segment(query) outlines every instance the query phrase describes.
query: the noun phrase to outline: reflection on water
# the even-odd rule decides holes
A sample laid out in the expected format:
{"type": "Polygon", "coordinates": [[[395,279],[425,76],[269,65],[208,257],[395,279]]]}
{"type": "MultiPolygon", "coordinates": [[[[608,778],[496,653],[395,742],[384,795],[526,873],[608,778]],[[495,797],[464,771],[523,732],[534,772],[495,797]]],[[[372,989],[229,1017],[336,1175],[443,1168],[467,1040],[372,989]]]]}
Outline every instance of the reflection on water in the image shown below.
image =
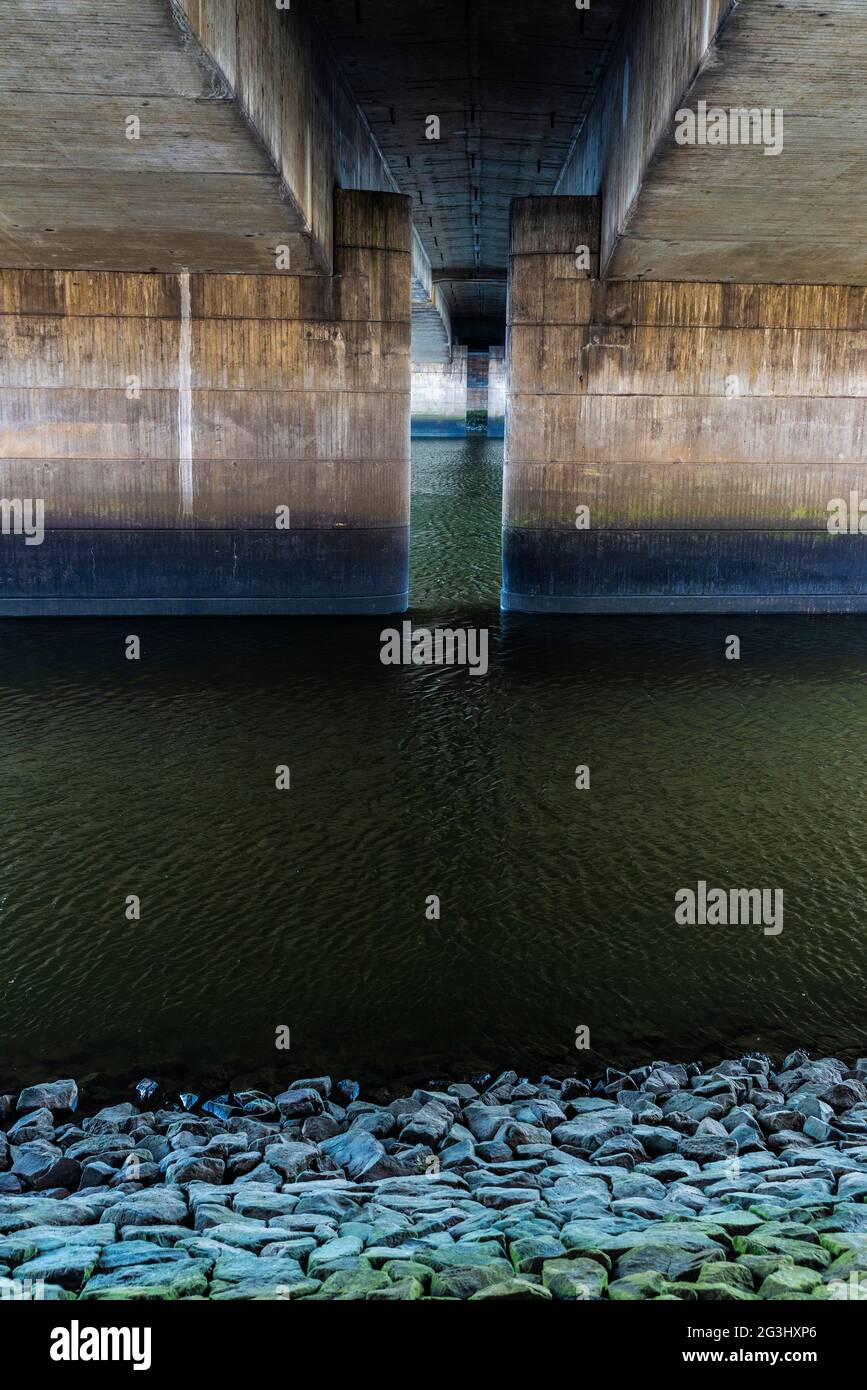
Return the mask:
{"type": "Polygon", "coordinates": [[[496,610],[499,606],[503,441],[478,436],[459,441],[415,439],[412,445],[412,494],[411,601],[417,609],[445,609],[455,604],[496,610]]]}
{"type": "Polygon", "coordinates": [[[496,609],[500,450],[496,444],[417,441],[412,615],[491,627],[491,673],[482,680],[457,669],[383,667],[378,659],[381,619],[10,621],[0,624],[0,761],[4,832],[0,846],[0,1072],[27,1075],[141,1072],[285,1078],[325,1070],[369,1080],[466,1072],[513,1064],[528,1072],[575,1065],[574,1028],[589,1024],[596,1063],[805,1045],[832,1051],[864,1050],[867,781],[860,752],[867,736],[867,654],[864,620],[787,618],[501,618],[496,609]],[[775,939],[752,927],[675,927],[674,890],[703,878],[713,885],[784,888],[785,930],[775,939]],[[724,637],[735,630],[743,641],[740,664],[723,660],[724,637]],[[143,661],[123,659],[127,632],[142,635],[143,661]],[[275,1027],[291,1027],[291,1054],[274,1052],[275,1027]],[[274,790],[275,767],[291,766],[291,792],[274,790]],[[141,922],[125,921],[125,898],[141,897],[141,922]],[[574,789],[576,765],[591,766],[590,791],[574,789]],[[441,896],[442,921],[425,920],[425,899],[441,896]]]}

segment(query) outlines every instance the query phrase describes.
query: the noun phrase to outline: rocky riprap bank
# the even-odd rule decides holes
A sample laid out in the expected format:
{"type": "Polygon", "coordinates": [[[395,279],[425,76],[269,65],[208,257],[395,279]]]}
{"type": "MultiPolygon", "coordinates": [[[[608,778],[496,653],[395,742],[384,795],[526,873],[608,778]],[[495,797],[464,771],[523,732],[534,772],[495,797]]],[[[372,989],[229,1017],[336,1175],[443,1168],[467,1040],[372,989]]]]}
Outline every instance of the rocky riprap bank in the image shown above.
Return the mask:
{"type": "Polygon", "coordinates": [[[319,1078],[297,1080],[276,1098],[250,1090],[201,1104],[194,1096],[160,1106],[155,1083],[140,1083],[138,1106],[126,1101],[79,1120],[76,1083],[62,1080],[0,1098],[0,1272],[4,1296],[97,1299],[632,1299],[731,1300],[856,1297],[867,1253],[867,1061],[811,1060],[799,1051],[775,1069],[762,1054],[708,1068],[656,1062],[627,1073],[611,1071],[594,1083],[575,1078],[527,1083],[509,1071],[495,1080],[421,1090],[382,1106],[360,1100],[356,1083],[319,1078]]]}

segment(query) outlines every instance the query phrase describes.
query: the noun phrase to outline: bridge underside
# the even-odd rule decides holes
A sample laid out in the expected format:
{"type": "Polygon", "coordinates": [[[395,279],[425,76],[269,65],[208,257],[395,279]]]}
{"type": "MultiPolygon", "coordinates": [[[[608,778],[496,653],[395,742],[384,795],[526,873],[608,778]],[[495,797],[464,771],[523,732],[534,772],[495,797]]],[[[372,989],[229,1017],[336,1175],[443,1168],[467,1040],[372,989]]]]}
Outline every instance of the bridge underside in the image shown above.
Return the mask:
{"type": "Polygon", "coordinates": [[[660,25],[655,5],[637,6],[558,186],[563,196],[514,203],[510,269],[509,394],[504,511],[504,608],[532,612],[867,611],[867,548],[857,520],[842,534],[834,523],[840,499],[856,509],[867,488],[867,245],[857,229],[867,224],[867,26],[856,0],[682,4],[672,0],[668,25],[660,25]],[[734,109],[754,114],[772,152],[755,143],[680,143],[688,117],[734,109]],[[593,250],[590,272],[579,269],[575,249],[586,242],[593,250]]]}
{"type": "Polygon", "coordinates": [[[853,610],[867,607],[867,574],[859,531],[828,531],[829,504],[867,493],[867,96],[867,32],[861,0],[665,0],[597,0],[584,12],[568,0],[535,7],[522,0],[322,1],[152,0],[79,0],[74,18],[58,0],[6,0],[0,71],[0,484],[4,497],[0,613],[387,612],[407,605],[410,412],[456,434],[506,414],[503,607],[527,611],[853,610]],[[755,143],[680,143],[681,114],[714,108],[782,112],[785,136],[771,154],[755,143]],[[5,524],[17,498],[44,504],[44,542],[28,544],[5,524]]]}

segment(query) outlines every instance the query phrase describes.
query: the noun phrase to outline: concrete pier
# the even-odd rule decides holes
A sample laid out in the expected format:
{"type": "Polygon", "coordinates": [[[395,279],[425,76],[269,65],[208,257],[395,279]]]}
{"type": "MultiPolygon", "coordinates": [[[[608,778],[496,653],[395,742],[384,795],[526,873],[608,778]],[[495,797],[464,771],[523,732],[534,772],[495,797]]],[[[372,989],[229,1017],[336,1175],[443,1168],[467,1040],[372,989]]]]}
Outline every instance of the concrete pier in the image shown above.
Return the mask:
{"type": "Polygon", "coordinates": [[[867,556],[861,535],[829,532],[832,499],[867,496],[867,405],[864,368],[867,339],[867,288],[854,286],[598,281],[598,204],[594,198],[517,199],[512,222],[504,538],[504,608],[522,611],[836,611],[867,610],[867,556]],[[576,247],[592,246],[591,271],[576,268],[576,247]]]}
{"type": "Polygon", "coordinates": [[[335,196],[334,277],[0,270],[0,495],[44,501],[45,541],[31,546],[15,533],[0,536],[0,614],[395,612],[407,606],[408,570],[410,343],[410,217],[407,197],[373,192],[338,192],[335,196]]]}
{"type": "Polygon", "coordinates": [[[864,137],[867,43],[862,0],[593,0],[592,5],[346,3],[340,0],[88,0],[5,0],[0,75],[0,473],[4,490],[0,612],[395,612],[405,604],[410,435],[506,434],[504,606],[536,610],[853,609],[865,607],[859,495],[867,494],[864,137]],[[14,518],[42,504],[46,539],[24,546],[14,518]],[[855,530],[827,529],[836,498],[857,509],[855,530]]]}
{"type": "Polygon", "coordinates": [[[457,344],[452,350],[451,359],[444,362],[414,362],[412,366],[411,400],[412,430],[413,437],[442,438],[465,438],[467,431],[467,349],[457,344]]]}
{"type": "Polygon", "coordinates": [[[469,434],[483,434],[491,438],[503,438],[505,407],[505,364],[503,347],[492,347],[487,353],[471,352],[463,345],[454,345],[450,360],[443,362],[413,362],[411,392],[412,436],[420,438],[464,438],[469,434]]]}
{"type": "Polygon", "coordinates": [[[505,425],[505,350],[500,347],[492,347],[489,356],[488,379],[487,428],[488,438],[503,438],[505,425]]]}

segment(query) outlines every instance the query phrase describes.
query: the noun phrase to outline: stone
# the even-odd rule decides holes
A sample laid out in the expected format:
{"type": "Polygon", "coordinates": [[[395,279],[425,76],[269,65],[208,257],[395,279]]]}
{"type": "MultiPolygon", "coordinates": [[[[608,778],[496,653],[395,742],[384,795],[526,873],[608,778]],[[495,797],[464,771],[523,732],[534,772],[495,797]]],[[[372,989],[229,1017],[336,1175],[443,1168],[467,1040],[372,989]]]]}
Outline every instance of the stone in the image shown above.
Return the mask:
{"type": "Polygon", "coordinates": [[[309,1117],[321,1114],[325,1107],[323,1096],[314,1085],[297,1089],[289,1089],[276,1097],[276,1101],[281,1117],[285,1120],[304,1120],[309,1117]]]}
{"type": "Polygon", "coordinates": [[[430,1291],[433,1297],[445,1297],[465,1300],[482,1290],[503,1282],[503,1275],[498,1262],[489,1266],[459,1266],[432,1273],[430,1284],[430,1291]]]}
{"type": "Polygon", "coordinates": [[[218,1185],[222,1183],[226,1165],[220,1158],[200,1156],[181,1157],[176,1160],[172,1157],[167,1161],[165,1169],[167,1182],[182,1185],[192,1182],[202,1182],[218,1185]]]}
{"type": "Polygon", "coordinates": [[[17,1265],[16,1279],[38,1281],[52,1284],[77,1293],[90,1277],[97,1265],[101,1252],[100,1247],[75,1243],[49,1251],[17,1265]]]}
{"type": "Polygon", "coordinates": [[[67,1079],[57,1081],[42,1083],[24,1088],[19,1095],[16,1108],[19,1113],[27,1112],[44,1108],[53,1113],[75,1112],[78,1104],[78,1088],[75,1080],[67,1079]]]}
{"type": "Polygon", "coordinates": [[[847,1082],[863,1080],[834,1058],[800,1065],[779,1076],[755,1057],[709,1070],[660,1063],[625,1074],[610,1068],[597,1089],[501,1077],[479,1097],[478,1086],[431,1085],[383,1107],[347,1094],[337,1105],[323,1078],[294,1082],[283,1095],[284,1109],[312,1107],[314,1114],[285,1114],[262,1092],[218,1096],[210,1113],[169,1107],[152,1114],[130,1105],[109,1106],[77,1123],[58,1119],[39,1090],[29,1111],[7,1105],[0,1132],[0,1277],[37,1282],[49,1298],[401,1300],[470,1300],[477,1297],[572,1300],[748,1301],[829,1298],[867,1274],[867,1103],[847,1082]],[[253,1102],[282,1117],[273,1124],[238,1110],[253,1102]]]}
{"type": "Polygon", "coordinates": [[[567,1145],[585,1151],[591,1151],[614,1135],[626,1134],[631,1127],[632,1119],[630,1112],[621,1107],[611,1106],[611,1108],[580,1115],[555,1128],[552,1134],[553,1141],[559,1145],[567,1145]]]}
{"type": "Polygon", "coordinates": [[[323,1141],[320,1147],[322,1152],[332,1159],[349,1177],[357,1181],[375,1181],[379,1178],[395,1174],[400,1166],[387,1156],[382,1143],[371,1135],[362,1130],[351,1130],[345,1133],[323,1141]]]}
{"type": "Polygon", "coordinates": [[[342,1123],[331,1114],[325,1113],[309,1117],[302,1123],[302,1139],[318,1145],[322,1140],[333,1137],[344,1129],[342,1123]]]}
{"type": "Polygon", "coordinates": [[[608,1285],[608,1297],[616,1301],[629,1301],[647,1299],[663,1293],[666,1287],[665,1277],[657,1271],[645,1271],[627,1275],[614,1281],[608,1285]]]}
{"type": "Polygon", "coordinates": [[[174,1300],[208,1292],[208,1279],[202,1265],[193,1259],[162,1265],[131,1266],[113,1272],[92,1276],[85,1285],[80,1296],[82,1300],[174,1300]]]}
{"type": "Polygon", "coordinates": [[[696,1135],[695,1136],[682,1138],[678,1147],[679,1153],[686,1159],[701,1165],[716,1162],[727,1156],[735,1156],[738,1151],[737,1141],[729,1135],[696,1135]]]}
{"type": "Polygon", "coordinates": [[[714,1262],[725,1262],[724,1252],[720,1249],[713,1250],[707,1247],[691,1250],[665,1243],[648,1242],[635,1247],[618,1258],[615,1271],[618,1279],[634,1274],[650,1271],[657,1271],[668,1280],[677,1281],[694,1277],[700,1269],[714,1262]]]}
{"type": "Polygon", "coordinates": [[[327,1273],[349,1266],[347,1262],[354,1262],[360,1257],[363,1245],[359,1238],[343,1236],[328,1241],[320,1246],[310,1256],[307,1267],[308,1274],[314,1275],[323,1270],[327,1273]]]}
{"type": "Polygon", "coordinates": [[[321,1298],[341,1300],[364,1299],[372,1291],[388,1289],[394,1283],[383,1270],[374,1270],[368,1265],[360,1262],[353,1267],[335,1271],[326,1277],[319,1290],[321,1298]]]}
{"type": "Polygon", "coordinates": [[[127,1267],[143,1267],[147,1265],[169,1264],[189,1258],[184,1250],[169,1246],[160,1245],[153,1241],[144,1239],[125,1239],[102,1248],[99,1259],[99,1273],[106,1273],[127,1267]]]}
{"type": "MultiPolygon", "coordinates": [[[[710,1280],[700,1283],[696,1283],[694,1287],[695,1296],[698,1301],[755,1301],[759,1297],[755,1293],[748,1289],[721,1279],[717,1281],[710,1280]]],[[[719,1266],[721,1271],[726,1267],[719,1266]]]]}
{"type": "Polygon", "coordinates": [[[319,1151],[315,1144],[294,1142],[271,1144],[265,1149],[264,1158],[268,1165],[282,1177],[284,1181],[293,1181],[300,1173],[308,1170],[314,1166],[319,1155],[319,1151]]]}
{"type": "Polygon", "coordinates": [[[106,1211],[105,1219],[118,1226],[134,1225],[147,1226],[166,1224],[181,1224],[188,1213],[186,1203],[180,1193],[170,1188],[149,1188],[140,1193],[123,1197],[106,1211]]]}
{"type": "Polygon", "coordinates": [[[754,1289],[754,1283],[752,1273],[749,1269],[740,1264],[716,1261],[702,1264],[696,1282],[697,1287],[709,1284],[715,1286],[722,1284],[739,1288],[752,1293],[754,1289]]]}
{"type": "Polygon", "coordinates": [[[82,1170],[77,1162],[62,1155],[61,1151],[53,1147],[43,1148],[28,1144],[20,1146],[10,1171],[20,1179],[25,1186],[37,1191],[57,1187],[73,1190],[78,1187],[82,1170]]]}
{"type": "Polygon", "coordinates": [[[590,1300],[602,1298],[607,1286],[608,1276],[606,1269],[596,1261],[585,1258],[555,1258],[544,1261],[541,1269],[543,1286],[549,1290],[555,1299],[570,1300],[590,1300]]]}
{"type": "Polygon", "coordinates": [[[292,1091],[313,1089],[319,1093],[323,1100],[327,1101],[330,1097],[332,1092],[332,1080],[330,1076],[320,1076],[320,1077],[297,1079],[290,1081],[287,1090],[292,1091]]]}
{"type": "Polygon", "coordinates": [[[279,1300],[291,1296],[294,1289],[296,1297],[302,1296],[297,1290],[299,1285],[312,1283],[314,1292],[319,1291],[319,1282],[306,1277],[297,1261],[286,1258],[265,1260],[248,1255],[239,1260],[228,1257],[219,1258],[214,1265],[209,1297],[222,1301],[262,1299],[279,1300]]]}
{"type": "Polygon", "coordinates": [[[766,1277],[758,1290],[759,1298],[766,1299],[801,1297],[809,1297],[822,1281],[822,1277],[817,1271],[792,1264],[781,1266],[766,1277]]]}
{"type": "Polygon", "coordinates": [[[389,1286],[369,1291],[365,1296],[366,1301],[390,1301],[418,1299],[424,1297],[424,1286],[415,1277],[409,1277],[393,1282],[389,1286]]]}
{"type": "Polygon", "coordinates": [[[16,1146],[42,1139],[52,1139],[54,1134],[54,1118],[52,1113],[48,1108],[44,1107],[25,1114],[11,1126],[6,1135],[8,1143],[16,1146]]]}
{"type": "Polygon", "coordinates": [[[510,1246],[510,1258],[517,1274],[536,1274],[541,1272],[546,1261],[566,1255],[566,1248],[560,1240],[553,1237],[531,1236],[515,1239],[510,1246]]]}
{"type": "Polygon", "coordinates": [[[552,1298],[551,1291],[540,1285],[532,1284],[516,1278],[489,1286],[473,1294],[470,1301],[487,1300],[547,1301],[552,1298]]]}

